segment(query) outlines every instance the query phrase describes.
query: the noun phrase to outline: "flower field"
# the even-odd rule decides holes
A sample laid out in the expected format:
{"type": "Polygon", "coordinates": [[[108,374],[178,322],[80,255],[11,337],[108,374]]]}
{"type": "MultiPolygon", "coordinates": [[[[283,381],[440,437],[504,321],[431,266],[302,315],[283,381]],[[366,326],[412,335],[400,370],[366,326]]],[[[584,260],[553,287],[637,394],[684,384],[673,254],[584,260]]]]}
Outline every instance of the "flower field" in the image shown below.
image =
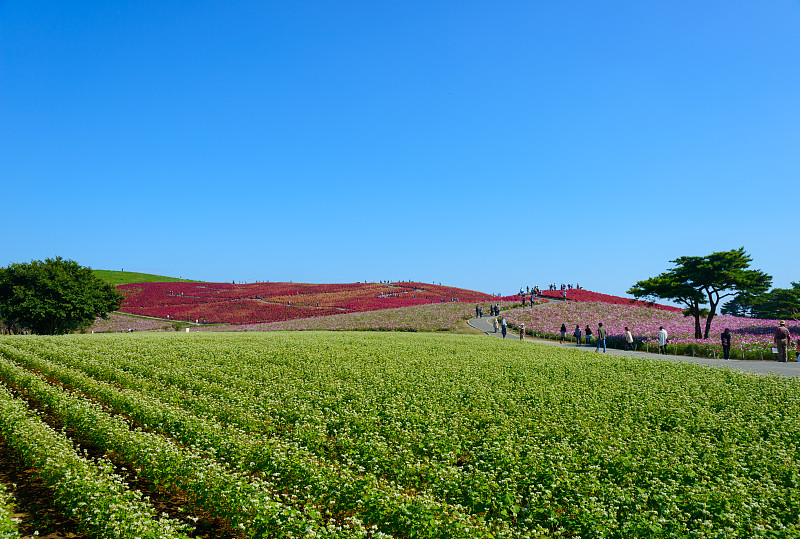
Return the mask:
{"type": "Polygon", "coordinates": [[[186,537],[198,521],[212,523],[218,537],[482,538],[523,537],[725,537],[796,537],[800,532],[800,384],[795,380],[630,357],[600,356],[528,343],[472,336],[423,333],[304,332],[172,333],[0,337],[0,435],[11,452],[53,486],[56,503],[88,532],[105,537],[186,537]],[[150,504],[151,496],[179,496],[183,507],[157,513],[150,504]],[[90,460],[76,444],[100,456],[90,460]]]}
{"type": "Polygon", "coordinates": [[[98,316],[95,322],[87,331],[96,332],[121,332],[130,331],[150,331],[167,330],[172,329],[169,322],[165,320],[145,318],[116,313],[108,313],[106,320],[98,316]]]}
{"type": "Polygon", "coordinates": [[[126,297],[120,310],[125,313],[177,320],[237,324],[260,323],[330,315],[345,312],[361,312],[426,304],[458,301],[469,302],[491,300],[491,295],[458,288],[421,283],[403,282],[387,284],[371,283],[325,284],[263,283],[242,284],[212,283],[168,283],[140,283],[117,286],[126,297]]]}
{"type": "MultiPolygon", "coordinates": [[[[202,329],[213,331],[225,331],[238,330],[261,331],[311,330],[354,331],[374,330],[379,331],[441,331],[454,329],[460,321],[475,317],[475,305],[479,303],[483,306],[484,313],[488,313],[489,304],[480,302],[476,303],[448,302],[378,310],[349,313],[260,324],[246,324],[234,326],[216,326],[202,329]]],[[[520,303],[497,301],[502,310],[520,303]]]]}
{"type": "MultiPolygon", "coordinates": [[[[568,301],[585,302],[598,302],[610,304],[646,307],[650,307],[661,310],[681,312],[681,308],[642,301],[612,295],[604,294],[583,289],[566,290],[566,298],[568,301]]],[[[545,290],[541,292],[542,297],[560,299],[563,297],[563,292],[560,290],[545,290]]]]}
{"type": "MultiPolygon", "coordinates": [[[[607,329],[609,340],[621,343],[625,325],[629,327],[638,342],[655,341],[661,325],[668,331],[671,347],[676,346],[680,352],[710,357],[715,354],[720,358],[721,351],[720,334],[727,327],[733,332],[732,345],[733,357],[754,359],[763,357],[771,359],[772,337],[779,320],[754,319],[723,315],[716,315],[712,322],[712,330],[708,340],[694,339],[694,318],[684,317],[680,311],[675,311],[628,305],[598,302],[554,302],[536,307],[509,311],[506,315],[507,321],[515,327],[525,324],[527,333],[553,337],[558,335],[562,323],[566,324],[569,337],[577,324],[583,330],[588,323],[596,337],[598,323],[602,322],[607,329]]],[[[800,322],[789,321],[787,326],[795,337],[800,336],[800,322]]]]}

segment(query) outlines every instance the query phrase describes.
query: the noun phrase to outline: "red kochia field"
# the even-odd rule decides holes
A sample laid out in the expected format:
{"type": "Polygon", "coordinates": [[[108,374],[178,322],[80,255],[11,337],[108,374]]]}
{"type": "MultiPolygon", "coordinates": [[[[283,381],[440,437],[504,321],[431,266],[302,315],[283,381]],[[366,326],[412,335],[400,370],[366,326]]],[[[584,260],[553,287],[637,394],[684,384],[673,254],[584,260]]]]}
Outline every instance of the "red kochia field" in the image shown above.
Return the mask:
{"type": "Polygon", "coordinates": [[[172,319],[236,324],[265,322],[303,318],[350,312],[360,312],[452,301],[469,302],[496,299],[488,294],[459,288],[415,282],[385,283],[310,284],[300,283],[262,283],[240,284],[216,283],[141,283],[121,285],[117,288],[127,297],[119,311],[139,315],[172,319]]]}

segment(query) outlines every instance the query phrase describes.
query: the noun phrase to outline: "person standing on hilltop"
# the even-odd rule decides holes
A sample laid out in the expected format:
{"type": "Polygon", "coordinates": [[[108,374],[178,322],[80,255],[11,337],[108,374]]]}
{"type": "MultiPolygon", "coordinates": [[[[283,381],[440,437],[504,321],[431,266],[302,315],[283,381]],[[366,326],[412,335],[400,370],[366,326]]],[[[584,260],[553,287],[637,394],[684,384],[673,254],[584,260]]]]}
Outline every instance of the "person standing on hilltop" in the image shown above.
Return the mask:
{"type": "Polygon", "coordinates": [[[721,335],[721,342],[723,354],[725,360],[730,360],[731,338],[731,333],[729,328],[725,328],[721,335]]]}
{"type": "Polygon", "coordinates": [[[607,336],[605,327],[601,321],[598,325],[598,331],[596,348],[596,352],[598,352],[602,341],[603,351],[606,354],[606,336],[607,336]]]}
{"type": "Polygon", "coordinates": [[[668,332],[661,326],[658,334],[659,352],[661,354],[667,354],[668,332]]]}
{"type": "Polygon", "coordinates": [[[791,339],[791,335],[786,325],[785,321],[781,321],[774,335],[774,341],[778,350],[778,362],[787,362],[787,352],[791,339]]]}

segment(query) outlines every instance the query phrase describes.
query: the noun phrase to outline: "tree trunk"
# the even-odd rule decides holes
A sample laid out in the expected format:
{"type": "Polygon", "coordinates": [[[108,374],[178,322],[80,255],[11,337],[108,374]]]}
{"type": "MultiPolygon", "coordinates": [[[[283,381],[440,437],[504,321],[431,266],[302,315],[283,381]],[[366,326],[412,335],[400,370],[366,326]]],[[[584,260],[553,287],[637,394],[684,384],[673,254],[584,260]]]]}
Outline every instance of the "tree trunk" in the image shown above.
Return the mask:
{"type": "Polygon", "coordinates": [[[711,327],[712,321],[715,315],[718,302],[713,302],[709,293],[709,302],[710,306],[709,313],[707,317],[704,335],[703,339],[708,339],[711,327]]]}

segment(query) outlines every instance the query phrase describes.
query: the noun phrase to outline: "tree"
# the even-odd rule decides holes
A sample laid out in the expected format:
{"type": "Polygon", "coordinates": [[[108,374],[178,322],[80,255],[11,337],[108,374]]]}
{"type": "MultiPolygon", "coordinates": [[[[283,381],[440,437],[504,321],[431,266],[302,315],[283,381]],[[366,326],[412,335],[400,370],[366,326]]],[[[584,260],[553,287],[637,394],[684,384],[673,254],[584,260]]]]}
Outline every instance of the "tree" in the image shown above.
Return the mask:
{"type": "Polygon", "coordinates": [[[791,282],[792,288],[788,289],[775,288],[764,294],[758,295],[751,295],[739,293],[722,308],[722,313],[771,319],[795,319],[800,318],[800,282],[791,282]]]}
{"type": "Polygon", "coordinates": [[[124,297],[113,286],[95,277],[91,269],[80,266],[77,262],[58,257],[41,261],[12,264],[5,268],[0,268],[0,318],[7,327],[24,327],[37,334],[62,334],[85,328],[99,316],[106,318],[108,312],[118,309],[124,297]]]}
{"type": "Polygon", "coordinates": [[[706,256],[684,256],[671,261],[676,266],[654,278],[638,282],[627,292],[638,298],[645,297],[672,300],[686,305],[690,313],[695,319],[695,337],[708,339],[712,322],[720,302],[723,298],[739,294],[752,295],[762,294],[768,290],[772,280],[770,276],[759,270],[749,269],[751,260],[742,247],[730,251],[716,252],[706,256]],[[700,327],[701,305],[708,304],[708,312],[704,331],[701,336],[700,327]]]}
{"type": "Polygon", "coordinates": [[[673,272],[667,272],[655,277],[637,283],[627,291],[637,298],[662,299],[673,301],[686,307],[684,314],[688,316],[693,316],[695,321],[695,338],[702,338],[702,331],[700,321],[700,317],[708,311],[700,306],[707,303],[704,294],[682,281],[680,277],[673,272]]]}

